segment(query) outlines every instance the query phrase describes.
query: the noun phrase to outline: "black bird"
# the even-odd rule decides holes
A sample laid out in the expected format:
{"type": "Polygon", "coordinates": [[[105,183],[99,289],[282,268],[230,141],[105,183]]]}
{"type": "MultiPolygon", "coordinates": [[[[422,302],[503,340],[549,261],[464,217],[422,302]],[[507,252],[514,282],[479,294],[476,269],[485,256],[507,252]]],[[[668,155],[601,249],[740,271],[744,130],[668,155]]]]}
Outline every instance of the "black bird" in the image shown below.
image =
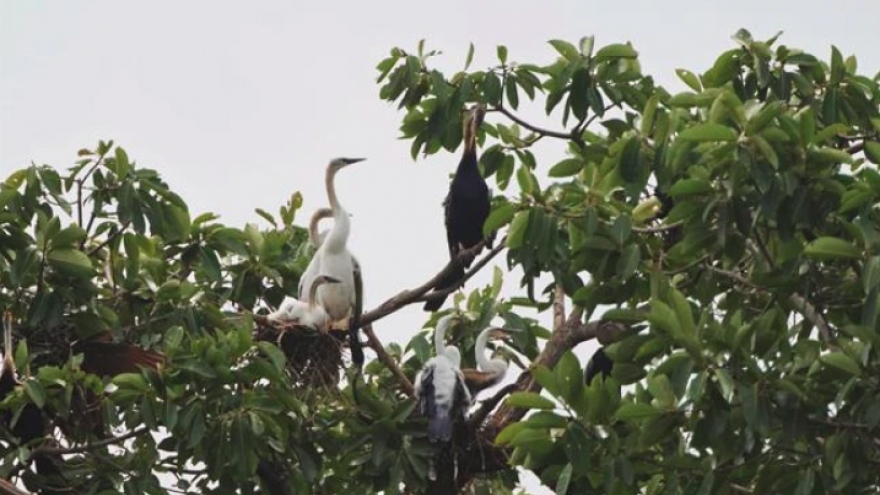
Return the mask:
{"type": "MultiPolygon", "coordinates": [[[[13,411],[7,410],[0,415],[0,421],[18,440],[21,445],[25,445],[45,436],[46,420],[41,409],[32,402],[25,406],[14,425],[11,424],[13,419],[13,411]]],[[[12,336],[13,325],[11,312],[6,311],[3,316],[3,328],[4,354],[0,363],[0,401],[4,400],[20,383],[17,376],[13,357],[12,336]]],[[[44,476],[61,475],[56,463],[61,461],[60,457],[41,454],[34,456],[37,472],[44,476]]],[[[55,493],[57,492],[46,490],[42,493],[55,493]]]]}
{"type": "Polygon", "coordinates": [[[613,367],[613,362],[607,355],[604,350],[604,347],[599,347],[588,362],[584,373],[586,385],[590,385],[594,377],[601,374],[604,378],[608,378],[611,375],[613,367]]]}
{"type": "MultiPolygon", "coordinates": [[[[490,208],[490,199],[488,187],[478,168],[477,147],[476,140],[477,132],[485,114],[485,107],[477,105],[465,117],[463,125],[464,152],[450,186],[449,192],[444,202],[445,212],[445,221],[450,259],[455,260],[460,252],[473,247],[484,239],[483,226],[489,214],[490,208]]],[[[455,286],[464,277],[465,269],[473,262],[473,258],[458,265],[454,271],[439,281],[433,290],[443,290],[455,286]]],[[[437,311],[443,304],[447,296],[429,300],[424,306],[425,311],[437,311]]]]}

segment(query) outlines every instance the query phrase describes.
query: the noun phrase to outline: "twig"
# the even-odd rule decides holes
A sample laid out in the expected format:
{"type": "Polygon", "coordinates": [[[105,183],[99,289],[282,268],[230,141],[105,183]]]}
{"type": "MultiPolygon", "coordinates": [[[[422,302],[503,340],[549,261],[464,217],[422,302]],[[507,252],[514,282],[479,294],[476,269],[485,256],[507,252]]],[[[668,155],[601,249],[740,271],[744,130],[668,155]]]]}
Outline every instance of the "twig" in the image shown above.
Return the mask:
{"type": "MultiPolygon", "coordinates": [[[[819,311],[805,297],[798,293],[792,293],[789,297],[790,303],[794,306],[795,310],[803,316],[808,321],[816,327],[823,342],[831,348],[837,348],[833,343],[832,333],[829,326],[819,311]]],[[[769,290],[759,286],[750,280],[737,273],[720,269],[708,263],[704,265],[708,270],[720,275],[724,276],[741,284],[766,292],[769,290]]]]}
{"type": "Polygon", "coordinates": [[[655,226],[651,227],[632,227],[631,230],[637,233],[658,233],[666,231],[673,230],[683,225],[683,221],[678,221],[668,224],[655,226]]]}
{"type": "Polygon", "coordinates": [[[91,257],[93,255],[115,240],[120,234],[122,234],[129,225],[130,222],[126,221],[114,232],[110,235],[103,241],[88,252],[87,255],[91,257]]]}
{"type": "Polygon", "coordinates": [[[576,139],[576,135],[572,132],[562,132],[545,129],[535,126],[523,120],[502,106],[495,106],[494,110],[498,111],[519,125],[535,133],[566,140],[576,139]]]}
{"type": "Polygon", "coordinates": [[[407,305],[417,302],[422,302],[442,297],[456,290],[462,284],[468,280],[482,268],[505,247],[505,237],[493,249],[470,268],[459,282],[453,286],[445,289],[431,291],[438,282],[454,271],[463,260],[477,252],[485,245],[485,241],[480,242],[472,248],[459,252],[458,256],[450,261],[443,269],[428,281],[420,286],[413,289],[403,291],[387,300],[374,309],[361,315],[360,321],[362,328],[390,314],[407,305]]]}
{"type": "Polygon", "coordinates": [[[371,323],[361,327],[368,340],[368,346],[376,352],[378,360],[386,366],[395,376],[404,392],[409,396],[413,397],[415,395],[414,386],[405,375],[391,356],[387,352],[373,330],[371,323]]]}
{"type": "Polygon", "coordinates": [[[487,418],[489,414],[500,402],[504,397],[517,389],[517,383],[512,383],[503,387],[494,395],[488,399],[483,401],[479,409],[474,412],[468,420],[469,424],[474,428],[479,428],[487,418]]]}
{"type": "Polygon", "coordinates": [[[9,481],[0,478],[0,495],[31,495],[31,494],[20,489],[13,484],[9,481]]]}
{"type": "Polygon", "coordinates": [[[150,431],[148,427],[142,427],[133,430],[127,433],[117,437],[113,437],[93,442],[76,447],[67,448],[45,447],[38,447],[31,452],[30,459],[40,455],[61,455],[85,453],[93,449],[120,443],[148,432],[150,431]]]}

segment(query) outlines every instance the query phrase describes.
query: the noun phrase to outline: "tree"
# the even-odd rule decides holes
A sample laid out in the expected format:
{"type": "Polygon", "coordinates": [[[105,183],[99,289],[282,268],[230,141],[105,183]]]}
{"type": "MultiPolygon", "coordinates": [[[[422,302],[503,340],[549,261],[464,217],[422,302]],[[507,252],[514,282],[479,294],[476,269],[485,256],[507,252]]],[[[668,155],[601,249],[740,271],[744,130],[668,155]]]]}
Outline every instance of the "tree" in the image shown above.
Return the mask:
{"type": "Polygon", "coordinates": [[[404,347],[381,344],[371,324],[407,304],[431,298],[431,282],[393,297],[360,320],[378,358],[359,375],[342,375],[344,338],[296,330],[280,334],[258,315],[294,289],[310,255],[304,229],[294,223],[302,200],[296,193],[277,215],[258,210],[271,229],[224,227],[209,213],[191,219],[187,206],[154,171],[138,166],[109,141],[80,152],[81,161],[64,175],[45,165],[15,171],[0,188],[0,305],[15,313],[20,341],[15,353],[23,384],[0,405],[14,418],[33,402],[47,419],[47,436],[21,446],[4,427],[1,476],[20,475],[31,491],[72,487],[76,493],[164,493],[158,475],[176,476],[180,491],[197,493],[367,493],[445,493],[471,486],[477,493],[511,493],[516,483],[515,465],[532,471],[558,493],[875,493],[880,485],[880,359],[877,352],[880,304],[880,236],[876,206],[880,188],[880,76],[859,76],[855,59],[832,47],[830,62],[739,30],[732,47],[702,74],[677,70],[688,90],[672,95],[641,73],[637,51],[627,43],[594,48],[593,39],[549,42],[559,55],[546,66],[510,62],[506,47],[497,47],[498,66],[471,71],[472,46],[463,70],[449,77],[429,65],[435,51],[394,49],[379,65],[380,96],[406,111],[401,128],[414,156],[455,150],[461,142],[461,109],[476,102],[488,106],[481,166],[499,188],[484,230],[506,229],[506,235],[471,267],[469,277],[505,249],[509,267],[521,267],[523,293],[501,299],[499,270],[493,283],[458,302],[468,321],[453,332],[468,366],[476,330],[498,315],[515,333],[517,355],[529,361],[514,384],[483,400],[457,434],[455,449],[439,449],[425,440],[423,420],[413,413],[410,378],[431,355],[428,332],[419,333],[404,347]],[[604,344],[615,366],[611,376],[586,384],[572,347],[594,337],[604,344]],[[531,148],[539,140],[556,141],[568,156],[555,164],[539,159],[531,148]],[[541,104],[555,125],[537,126],[519,117],[520,105],[541,104]],[[552,329],[519,314],[526,307],[553,313],[552,329]],[[32,471],[31,459],[52,455],[58,474],[32,471]],[[553,277],[550,287],[534,287],[542,274],[553,277]],[[432,461],[439,472],[435,480],[427,475],[432,461]]]}

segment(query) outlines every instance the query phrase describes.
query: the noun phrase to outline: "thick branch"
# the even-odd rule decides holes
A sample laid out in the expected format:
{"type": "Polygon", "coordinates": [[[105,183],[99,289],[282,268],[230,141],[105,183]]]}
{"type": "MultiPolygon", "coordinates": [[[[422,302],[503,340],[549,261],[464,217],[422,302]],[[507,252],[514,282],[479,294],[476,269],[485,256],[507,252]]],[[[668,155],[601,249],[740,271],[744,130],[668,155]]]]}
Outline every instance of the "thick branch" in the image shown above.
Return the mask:
{"type": "Polygon", "coordinates": [[[561,282],[557,281],[555,287],[553,307],[553,327],[554,331],[562,327],[566,321],[565,316],[565,293],[561,282]]]}
{"type": "MultiPolygon", "coordinates": [[[[575,308],[563,326],[555,331],[546,345],[534,362],[532,366],[544,366],[548,368],[553,368],[564,353],[580,343],[595,338],[601,334],[606,341],[611,341],[612,335],[616,335],[625,330],[625,325],[618,322],[596,321],[585,324],[580,321],[582,316],[582,309],[575,308]]],[[[506,426],[521,419],[527,410],[502,405],[495,414],[491,422],[491,427],[496,433],[501,431],[506,426]]],[[[538,392],[541,387],[532,376],[531,370],[524,370],[516,381],[516,390],[538,392]]]]}
{"type": "Polygon", "coordinates": [[[370,323],[362,327],[362,329],[368,340],[368,345],[376,352],[378,360],[386,366],[395,376],[404,392],[411,397],[415,395],[414,386],[409,380],[399,367],[395,361],[386,351],[383,345],[374,332],[370,323]]]}
{"type": "Polygon", "coordinates": [[[477,253],[485,244],[484,240],[469,249],[461,251],[456,258],[451,260],[443,269],[428,281],[420,286],[413,289],[405,290],[387,300],[371,311],[362,314],[360,320],[362,328],[394,312],[407,305],[417,302],[422,302],[444,296],[454,291],[486,265],[489,261],[502,251],[505,245],[505,238],[501,240],[495,247],[469,269],[459,283],[446,289],[431,291],[437,283],[455,270],[459,263],[477,253]]]}

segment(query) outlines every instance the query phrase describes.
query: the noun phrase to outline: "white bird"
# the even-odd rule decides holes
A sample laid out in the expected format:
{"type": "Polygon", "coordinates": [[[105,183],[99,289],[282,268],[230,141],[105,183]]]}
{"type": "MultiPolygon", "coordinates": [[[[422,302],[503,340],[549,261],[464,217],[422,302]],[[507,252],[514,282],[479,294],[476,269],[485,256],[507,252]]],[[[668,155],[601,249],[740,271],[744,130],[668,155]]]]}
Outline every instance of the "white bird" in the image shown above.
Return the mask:
{"type": "Polygon", "coordinates": [[[315,303],[315,292],[325,283],[340,283],[337,279],[324,275],[320,275],[313,280],[309,293],[308,301],[303,301],[290,297],[285,297],[278,309],[266,317],[271,322],[294,324],[311,328],[321,331],[326,331],[331,321],[329,316],[323,307],[315,303]]]}
{"type": "Polygon", "coordinates": [[[469,390],[473,394],[498,384],[503,380],[506,375],[508,368],[508,363],[500,359],[491,359],[486,350],[486,346],[489,339],[498,340],[507,340],[509,337],[506,330],[499,328],[486,328],[478,335],[475,345],[475,356],[478,368],[476,369],[467,369],[461,370],[464,376],[469,390]]]}
{"type": "Polygon", "coordinates": [[[418,398],[421,413],[428,418],[428,439],[433,442],[451,440],[454,422],[462,418],[471,404],[471,397],[460,369],[460,353],[457,347],[450,345],[444,347],[444,337],[453,316],[449,315],[439,319],[435,333],[436,356],[427,362],[417,376],[415,382],[415,391],[418,398]]]}
{"type": "Polygon", "coordinates": [[[323,207],[316,210],[311,217],[309,227],[309,242],[316,249],[320,247],[329,232],[326,230],[318,232],[318,226],[321,220],[333,217],[333,211],[331,208],[323,207]]]}
{"type": "MultiPolygon", "coordinates": [[[[299,289],[300,300],[311,301],[311,296],[304,293],[304,287],[310,287],[315,277],[321,274],[337,279],[339,283],[321,285],[313,298],[328,314],[332,322],[347,321],[348,327],[352,360],[359,368],[363,361],[363,354],[357,334],[362,303],[362,285],[359,265],[346,246],[350,231],[349,215],[339,202],[335,190],[334,178],[337,172],[346,166],[365,160],[361,158],[336,158],[331,161],[326,170],[325,183],[334,221],[333,227],[325,237],[316,233],[313,239],[310,231],[310,240],[320,245],[300,280],[299,289]]],[[[313,230],[317,231],[317,221],[313,230]]],[[[321,212],[316,212],[314,218],[321,212]]]]}

